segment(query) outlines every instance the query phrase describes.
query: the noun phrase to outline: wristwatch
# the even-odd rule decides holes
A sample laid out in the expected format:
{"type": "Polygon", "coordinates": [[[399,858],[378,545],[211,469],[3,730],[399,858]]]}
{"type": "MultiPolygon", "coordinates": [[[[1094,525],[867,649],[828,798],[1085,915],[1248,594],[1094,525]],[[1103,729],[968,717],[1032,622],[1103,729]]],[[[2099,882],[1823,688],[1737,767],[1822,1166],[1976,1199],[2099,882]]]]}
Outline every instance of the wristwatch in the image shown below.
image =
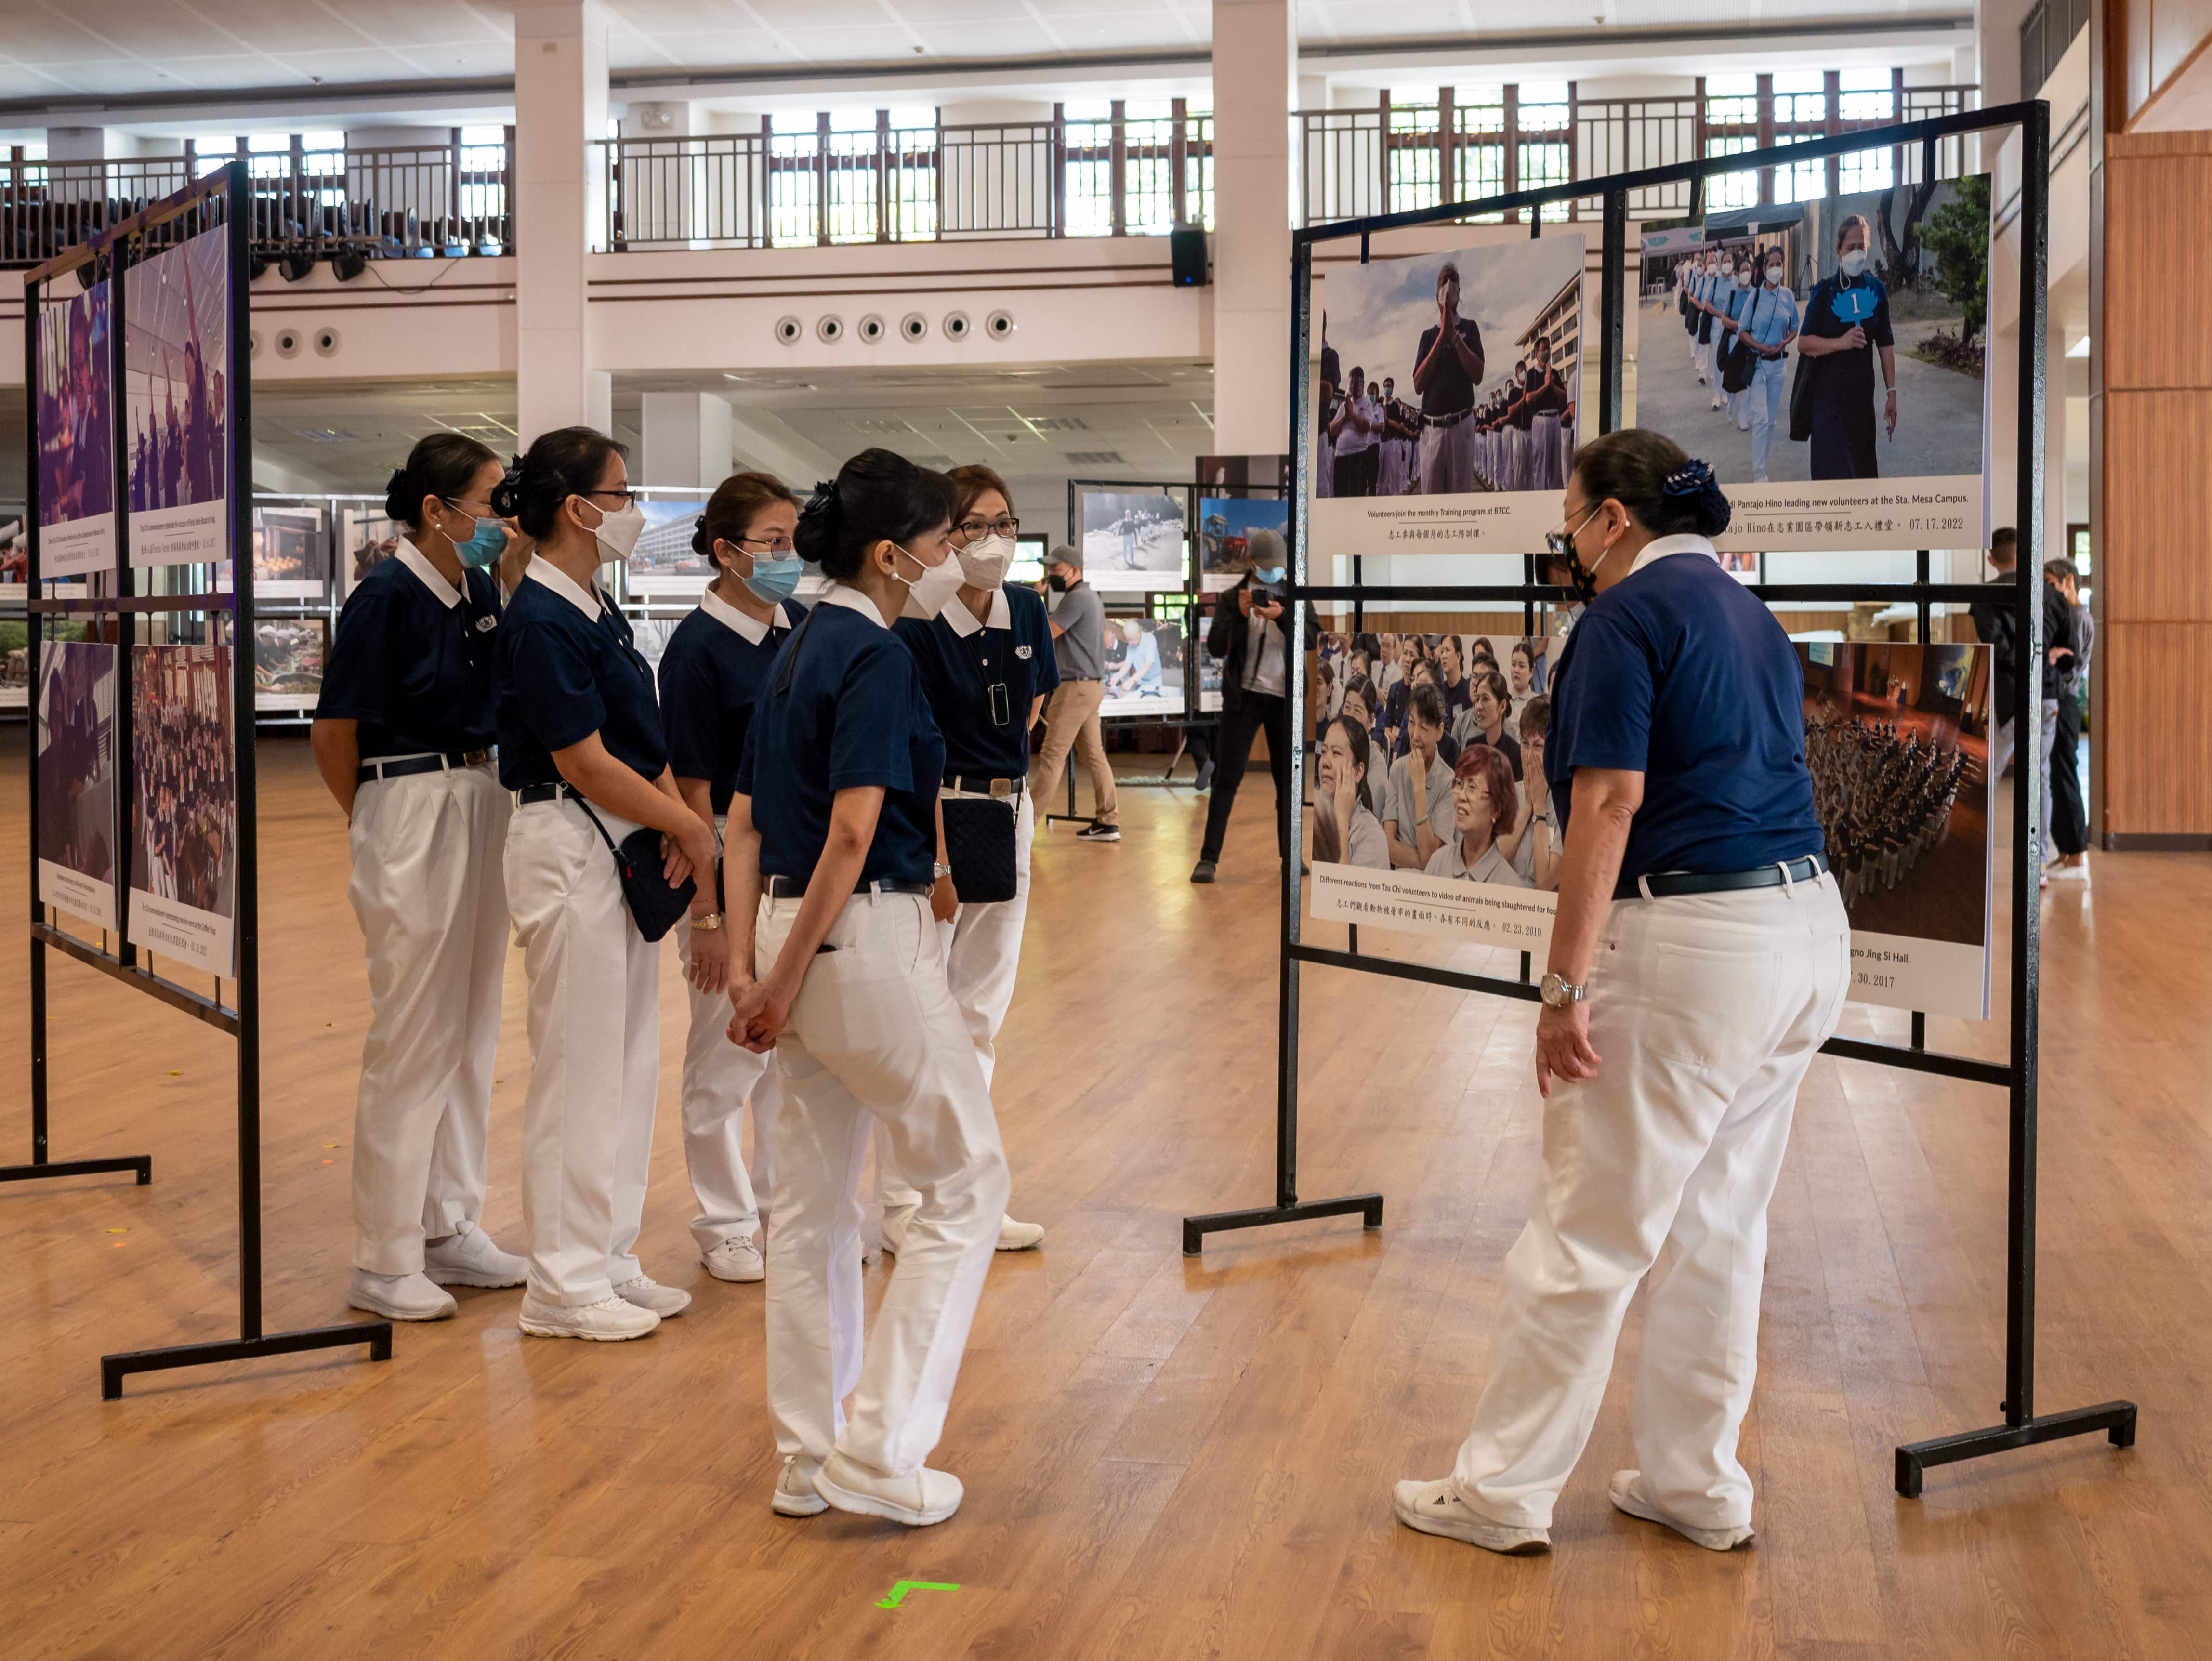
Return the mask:
{"type": "Polygon", "coordinates": [[[933,879],[939,880],[951,877],[953,873],[953,867],[949,864],[939,862],[933,865],[933,879]]]}
{"type": "Polygon", "coordinates": [[[1588,983],[1579,984],[1569,983],[1556,971],[1547,971],[1543,977],[1540,984],[1540,994],[1542,1003],[1550,1007],[1561,1009],[1587,1000],[1588,983]]]}
{"type": "Polygon", "coordinates": [[[721,929],[724,925],[724,916],[719,912],[710,912],[690,918],[690,926],[695,932],[711,932],[721,929]]]}

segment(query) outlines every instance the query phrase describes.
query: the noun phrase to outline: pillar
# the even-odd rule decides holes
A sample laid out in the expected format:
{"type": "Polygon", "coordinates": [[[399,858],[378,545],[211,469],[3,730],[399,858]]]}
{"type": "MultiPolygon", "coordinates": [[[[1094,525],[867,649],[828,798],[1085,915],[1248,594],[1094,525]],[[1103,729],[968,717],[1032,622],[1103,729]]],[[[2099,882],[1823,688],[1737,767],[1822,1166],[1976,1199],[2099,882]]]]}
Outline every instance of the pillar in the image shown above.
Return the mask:
{"type": "Polygon", "coordinates": [[[518,425],[525,444],[549,429],[581,423],[607,430],[611,423],[609,378],[590,368],[587,313],[590,248],[604,230],[605,184],[600,151],[591,142],[605,137],[608,100],[607,22],[599,0],[514,0],[516,135],[515,198],[518,425]]]}
{"type": "Polygon", "coordinates": [[[642,398],[642,445],[633,477],[647,485],[694,486],[712,490],[730,472],[733,444],[732,410],[727,400],[711,393],[688,392],[647,392],[642,398]]]}
{"type": "Polygon", "coordinates": [[[1287,447],[1290,426],[1290,236],[1292,98],[1297,73],[1296,12],[1287,0],[1215,0],[1213,12],[1215,204],[1214,269],[1214,450],[1223,453],[1279,453],[1287,447]]]}

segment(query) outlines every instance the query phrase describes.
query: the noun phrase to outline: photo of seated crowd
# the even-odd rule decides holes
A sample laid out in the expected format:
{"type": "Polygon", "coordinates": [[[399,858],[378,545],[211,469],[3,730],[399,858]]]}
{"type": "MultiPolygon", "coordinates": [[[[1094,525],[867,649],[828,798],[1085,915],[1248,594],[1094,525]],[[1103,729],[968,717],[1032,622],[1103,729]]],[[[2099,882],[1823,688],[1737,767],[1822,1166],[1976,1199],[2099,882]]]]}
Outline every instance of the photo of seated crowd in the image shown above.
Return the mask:
{"type": "Polygon", "coordinates": [[[1545,639],[1451,634],[1335,632],[1321,636],[1313,685],[1316,722],[1313,851],[1314,860],[1557,891],[1560,829],[1541,766],[1551,705],[1545,691],[1551,643],[1545,639]]]}
{"type": "Polygon", "coordinates": [[[39,857],[101,884],[113,883],[114,646],[79,641],[48,643],[40,657],[40,689],[37,703],[39,787],[39,857]]]}
{"type": "Polygon", "coordinates": [[[132,886],[201,911],[230,917],[235,892],[236,814],[232,718],[232,665],[228,648],[206,646],[138,646],[132,689],[137,845],[132,886]]]}
{"type": "Polygon", "coordinates": [[[1829,860],[1855,930],[1977,945],[1985,940],[1990,879],[1989,664],[1986,650],[1972,645],[1799,642],[1806,680],[1804,708],[1806,751],[1829,860]]]}

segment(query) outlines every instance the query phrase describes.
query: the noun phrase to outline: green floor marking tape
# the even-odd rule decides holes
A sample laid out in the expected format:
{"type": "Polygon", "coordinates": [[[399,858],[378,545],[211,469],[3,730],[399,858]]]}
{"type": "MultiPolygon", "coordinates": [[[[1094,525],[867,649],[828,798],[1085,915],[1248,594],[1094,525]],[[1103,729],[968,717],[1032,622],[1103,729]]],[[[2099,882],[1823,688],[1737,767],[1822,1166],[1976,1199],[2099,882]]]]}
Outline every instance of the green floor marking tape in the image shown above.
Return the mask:
{"type": "Polygon", "coordinates": [[[896,1584],[889,1597],[878,1601],[876,1607],[885,1609],[899,1608],[907,1592],[919,1590],[956,1591],[961,1589],[957,1583],[938,1583],[908,1581],[902,1580],[896,1584]]]}

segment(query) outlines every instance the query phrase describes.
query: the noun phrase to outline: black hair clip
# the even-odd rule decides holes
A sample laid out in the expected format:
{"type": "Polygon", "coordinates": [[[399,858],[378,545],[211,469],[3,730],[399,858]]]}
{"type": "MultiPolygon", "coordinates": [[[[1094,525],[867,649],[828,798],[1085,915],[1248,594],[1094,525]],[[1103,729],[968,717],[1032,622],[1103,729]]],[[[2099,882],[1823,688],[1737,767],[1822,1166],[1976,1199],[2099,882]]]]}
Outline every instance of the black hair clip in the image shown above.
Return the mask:
{"type": "Polygon", "coordinates": [[[386,493],[388,496],[394,492],[402,490],[407,483],[408,471],[404,465],[395,468],[386,484],[386,493]]]}
{"type": "Polygon", "coordinates": [[[833,481],[818,481],[811,496],[799,511],[799,518],[802,520],[810,520],[832,512],[836,503],[836,486],[833,481]]]}
{"type": "Polygon", "coordinates": [[[1677,499],[1698,496],[1717,489],[1717,481],[1709,465],[1701,459],[1692,458],[1667,478],[1662,486],[1662,496],[1677,499]]]}

